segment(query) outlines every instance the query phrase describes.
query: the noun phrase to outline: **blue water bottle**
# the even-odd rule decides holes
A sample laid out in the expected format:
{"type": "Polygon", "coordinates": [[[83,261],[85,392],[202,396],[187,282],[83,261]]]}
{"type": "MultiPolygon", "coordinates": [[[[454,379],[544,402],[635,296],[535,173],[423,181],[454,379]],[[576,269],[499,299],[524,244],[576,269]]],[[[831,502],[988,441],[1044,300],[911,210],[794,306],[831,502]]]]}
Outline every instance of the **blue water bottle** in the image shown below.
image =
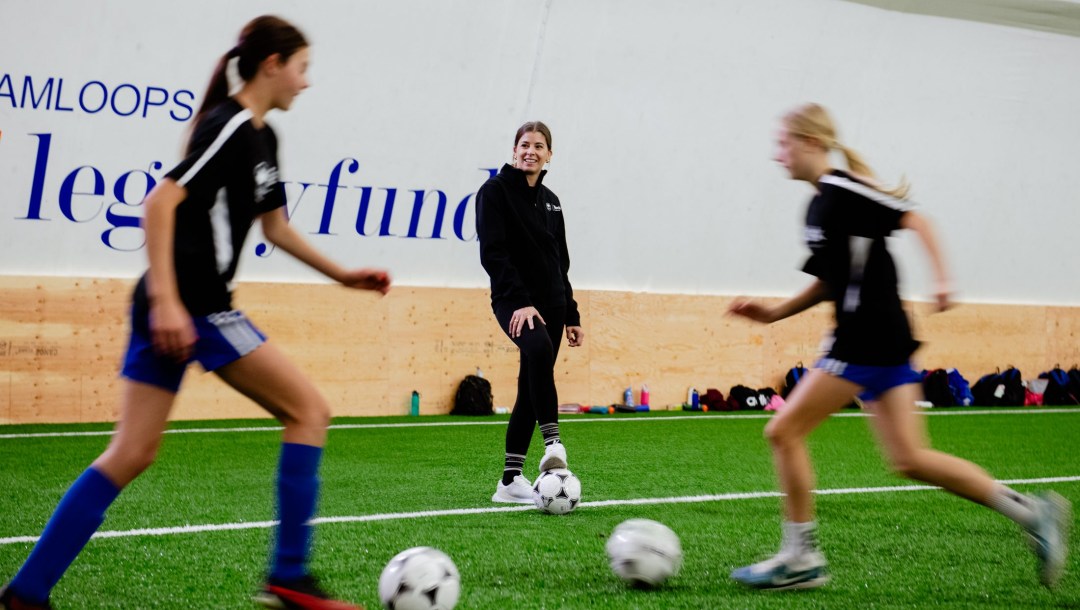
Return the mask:
{"type": "Polygon", "coordinates": [[[420,400],[420,396],[419,392],[414,390],[411,397],[410,416],[419,416],[420,400]]]}
{"type": "Polygon", "coordinates": [[[634,406],[634,401],[632,387],[628,386],[624,392],[624,404],[630,407],[634,406]]]}

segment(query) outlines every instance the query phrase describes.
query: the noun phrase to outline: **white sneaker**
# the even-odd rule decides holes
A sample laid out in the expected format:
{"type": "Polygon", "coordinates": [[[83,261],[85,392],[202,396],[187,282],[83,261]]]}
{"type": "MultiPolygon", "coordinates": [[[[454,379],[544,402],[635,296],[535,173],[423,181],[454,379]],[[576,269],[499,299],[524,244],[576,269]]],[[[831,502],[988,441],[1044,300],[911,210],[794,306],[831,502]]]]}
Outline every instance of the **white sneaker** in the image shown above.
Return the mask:
{"type": "Polygon", "coordinates": [[[817,588],[827,583],[829,579],[826,560],[818,550],[805,552],[798,556],[783,552],[767,560],[734,570],[731,574],[732,579],[742,584],[756,589],[775,590],[817,588]]]}
{"type": "Polygon", "coordinates": [[[492,502],[505,503],[509,503],[530,504],[534,503],[531,483],[521,475],[515,476],[510,484],[505,485],[499,480],[496,491],[492,498],[492,502]]]}
{"type": "Polygon", "coordinates": [[[561,442],[558,442],[546,447],[545,453],[539,464],[539,471],[543,472],[554,469],[563,469],[568,468],[566,451],[564,446],[561,442]]]}
{"type": "Polygon", "coordinates": [[[1036,522],[1028,532],[1029,540],[1038,559],[1040,580],[1047,587],[1055,587],[1061,577],[1066,564],[1069,529],[1072,521],[1071,514],[1071,503],[1055,492],[1049,492],[1032,498],[1035,503],[1036,522]]]}

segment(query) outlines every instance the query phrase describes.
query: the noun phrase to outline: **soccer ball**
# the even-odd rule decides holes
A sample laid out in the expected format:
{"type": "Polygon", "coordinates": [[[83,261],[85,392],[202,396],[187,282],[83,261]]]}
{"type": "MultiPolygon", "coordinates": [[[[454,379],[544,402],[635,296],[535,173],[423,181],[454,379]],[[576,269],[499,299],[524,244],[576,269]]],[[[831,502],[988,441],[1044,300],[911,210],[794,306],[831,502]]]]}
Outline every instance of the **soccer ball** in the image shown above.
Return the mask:
{"type": "Polygon", "coordinates": [[[552,469],[541,473],[534,483],[533,488],[533,498],[536,505],[542,512],[553,514],[565,514],[571,512],[579,504],[581,496],[581,484],[578,478],[567,469],[552,469]]]}
{"type": "Polygon", "coordinates": [[[605,546],[611,567],[615,574],[631,585],[648,588],[659,586],[669,578],[678,573],[682,562],[682,551],[679,538],[670,528],[656,521],[638,518],[624,521],[616,527],[605,546]]]}
{"type": "Polygon", "coordinates": [[[457,603],[460,592],[460,578],[458,570],[450,558],[443,552],[431,547],[415,547],[404,551],[393,557],[384,569],[379,580],[379,594],[381,603],[387,610],[451,610],[457,603]]]}

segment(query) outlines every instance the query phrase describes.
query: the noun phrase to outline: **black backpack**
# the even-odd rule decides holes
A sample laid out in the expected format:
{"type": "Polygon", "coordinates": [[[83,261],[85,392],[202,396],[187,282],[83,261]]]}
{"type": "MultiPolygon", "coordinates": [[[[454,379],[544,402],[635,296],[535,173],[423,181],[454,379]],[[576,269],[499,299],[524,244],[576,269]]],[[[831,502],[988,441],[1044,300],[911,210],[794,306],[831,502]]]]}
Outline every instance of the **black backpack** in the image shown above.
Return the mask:
{"type": "Polygon", "coordinates": [[[732,387],[729,392],[728,399],[729,405],[735,410],[763,410],[769,400],[758,391],[744,385],[737,385],[732,387]]]}
{"type": "Polygon", "coordinates": [[[1005,372],[1000,371],[985,375],[979,379],[972,388],[972,392],[974,400],[973,404],[977,406],[1023,406],[1025,402],[1025,392],[1020,372],[1015,368],[1010,366],[1005,372]]]}
{"type": "Polygon", "coordinates": [[[1077,397],[1069,391],[1069,385],[1070,379],[1068,374],[1057,365],[1055,368],[1039,375],[1039,379],[1047,379],[1047,384],[1043,396],[1043,405],[1052,406],[1074,405],[1078,404],[1077,397]]]}
{"type": "Polygon", "coordinates": [[[795,367],[790,369],[785,376],[785,380],[784,385],[781,389],[781,394],[782,398],[786,399],[797,383],[802,377],[806,375],[807,371],[802,362],[798,362],[795,367]]]}
{"type": "Polygon", "coordinates": [[[1067,391],[1075,397],[1080,399],[1080,369],[1075,365],[1067,372],[1068,378],[1067,391]]]}
{"type": "Polygon", "coordinates": [[[1011,366],[1001,373],[1002,383],[1005,389],[999,404],[1001,406],[1024,406],[1025,402],[1025,389],[1020,371],[1014,367],[1011,366]]]}
{"type": "Polygon", "coordinates": [[[451,415],[476,415],[481,416],[493,414],[493,398],[491,384],[487,379],[474,375],[468,375],[462,381],[457,390],[451,415]]]}
{"type": "Polygon", "coordinates": [[[922,382],[925,399],[934,405],[934,407],[945,407],[958,406],[949,384],[948,373],[943,369],[935,369],[925,373],[922,382]]]}

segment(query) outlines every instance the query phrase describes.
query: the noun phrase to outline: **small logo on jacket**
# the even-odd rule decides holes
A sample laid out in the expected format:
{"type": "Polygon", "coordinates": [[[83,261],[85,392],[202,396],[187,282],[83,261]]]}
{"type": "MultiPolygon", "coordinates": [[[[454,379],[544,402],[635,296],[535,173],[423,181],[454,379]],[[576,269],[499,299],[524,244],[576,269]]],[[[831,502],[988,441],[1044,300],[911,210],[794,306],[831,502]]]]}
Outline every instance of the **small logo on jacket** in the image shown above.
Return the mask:
{"type": "Polygon", "coordinates": [[[555,205],[549,202],[545,202],[546,209],[549,211],[556,211],[561,212],[561,206],[557,205],[555,205]]]}

